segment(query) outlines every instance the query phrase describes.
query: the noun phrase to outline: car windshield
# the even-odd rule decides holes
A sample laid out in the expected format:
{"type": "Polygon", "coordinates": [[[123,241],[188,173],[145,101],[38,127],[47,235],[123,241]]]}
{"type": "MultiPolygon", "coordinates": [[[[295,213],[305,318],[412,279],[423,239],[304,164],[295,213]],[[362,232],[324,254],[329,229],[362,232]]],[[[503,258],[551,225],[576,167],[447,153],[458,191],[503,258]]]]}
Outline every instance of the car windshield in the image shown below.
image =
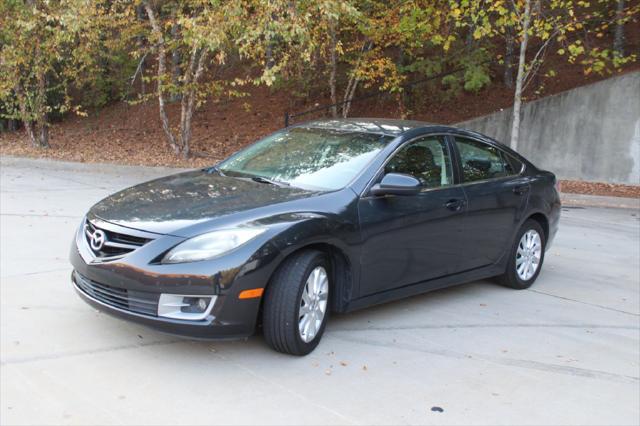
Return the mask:
{"type": "Polygon", "coordinates": [[[359,132],[348,132],[326,129],[296,127],[272,134],[243,150],[221,163],[218,168],[223,173],[230,176],[261,178],[277,183],[283,183],[293,186],[313,190],[333,190],[345,187],[373,158],[393,137],[376,134],[359,132]]]}

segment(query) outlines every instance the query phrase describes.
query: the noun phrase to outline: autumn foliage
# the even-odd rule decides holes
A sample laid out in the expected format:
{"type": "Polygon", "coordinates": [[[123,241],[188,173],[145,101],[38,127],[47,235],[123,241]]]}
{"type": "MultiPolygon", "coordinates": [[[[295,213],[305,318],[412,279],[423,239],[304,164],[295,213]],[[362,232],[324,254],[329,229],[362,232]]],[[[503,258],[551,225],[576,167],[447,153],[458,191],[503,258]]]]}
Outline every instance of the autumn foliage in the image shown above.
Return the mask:
{"type": "Polygon", "coordinates": [[[73,0],[1,0],[0,5],[0,118],[20,121],[33,145],[48,147],[48,127],[53,118],[97,110],[112,102],[138,103],[154,99],[168,146],[178,156],[190,156],[194,112],[204,103],[223,98],[247,96],[248,85],[262,85],[293,94],[313,90],[324,92],[333,105],[329,110],[330,115],[348,117],[353,99],[360,93],[384,93],[396,100],[402,117],[411,115],[409,82],[438,75],[437,84],[453,93],[460,91],[476,92],[492,84],[498,78],[514,91],[514,125],[511,144],[517,146],[519,106],[526,91],[542,91],[546,79],[554,77],[554,70],[542,66],[550,54],[562,57],[568,62],[580,65],[584,74],[608,74],[637,60],[636,53],[625,48],[625,28],[638,24],[640,4],[624,0],[384,0],[179,0],[107,1],[73,0]],[[168,104],[180,104],[178,119],[166,113],[168,104]],[[497,65],[503,70],[499,76],[489,70],[497,65]]]}

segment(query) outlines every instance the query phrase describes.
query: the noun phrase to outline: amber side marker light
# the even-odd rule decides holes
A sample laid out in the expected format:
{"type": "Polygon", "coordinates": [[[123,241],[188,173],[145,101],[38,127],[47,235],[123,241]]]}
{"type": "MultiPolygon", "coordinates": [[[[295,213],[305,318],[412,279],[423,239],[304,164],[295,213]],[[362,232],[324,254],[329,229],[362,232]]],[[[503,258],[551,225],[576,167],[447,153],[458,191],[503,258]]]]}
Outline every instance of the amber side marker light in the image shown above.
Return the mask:
{"type": "Polygon", "coordinates": [[[261,297],[264,291],[264,288],[257,288],[255,289],[245,290],[240,293],[239,295],[239,299],[246,299],[257,298],[261,297]]]}

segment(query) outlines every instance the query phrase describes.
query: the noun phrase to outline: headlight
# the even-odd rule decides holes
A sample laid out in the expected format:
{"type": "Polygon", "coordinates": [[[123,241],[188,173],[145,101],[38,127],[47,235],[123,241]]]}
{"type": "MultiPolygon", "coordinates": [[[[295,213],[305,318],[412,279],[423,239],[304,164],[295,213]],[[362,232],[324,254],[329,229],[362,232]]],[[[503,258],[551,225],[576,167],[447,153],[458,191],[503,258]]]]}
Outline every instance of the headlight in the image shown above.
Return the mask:
{"type": "Polygon", "coordinates": [[[230,251],[246,243],[266,231],[266,228],[256,227],[238,227],[240,228],[225,229],[200,235],[187,240],[177,245],[166,254],[160,263],[179,263],[206,260],[214,258],[230,251]]]}

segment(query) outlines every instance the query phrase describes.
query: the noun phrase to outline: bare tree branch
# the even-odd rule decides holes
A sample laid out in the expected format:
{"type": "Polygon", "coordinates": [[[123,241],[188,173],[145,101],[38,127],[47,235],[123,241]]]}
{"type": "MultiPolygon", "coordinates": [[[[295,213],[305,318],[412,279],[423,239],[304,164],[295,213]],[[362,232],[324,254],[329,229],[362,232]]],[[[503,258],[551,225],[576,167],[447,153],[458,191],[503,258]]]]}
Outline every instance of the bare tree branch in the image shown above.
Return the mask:
{"type": "Polygon", "coordinates": [[[132,87],[138,74],[140,74],[142,70],[146,57],[149,53],[145,53],[140,60],[134,73],[130,78],[130,84],[132,87]]]}

